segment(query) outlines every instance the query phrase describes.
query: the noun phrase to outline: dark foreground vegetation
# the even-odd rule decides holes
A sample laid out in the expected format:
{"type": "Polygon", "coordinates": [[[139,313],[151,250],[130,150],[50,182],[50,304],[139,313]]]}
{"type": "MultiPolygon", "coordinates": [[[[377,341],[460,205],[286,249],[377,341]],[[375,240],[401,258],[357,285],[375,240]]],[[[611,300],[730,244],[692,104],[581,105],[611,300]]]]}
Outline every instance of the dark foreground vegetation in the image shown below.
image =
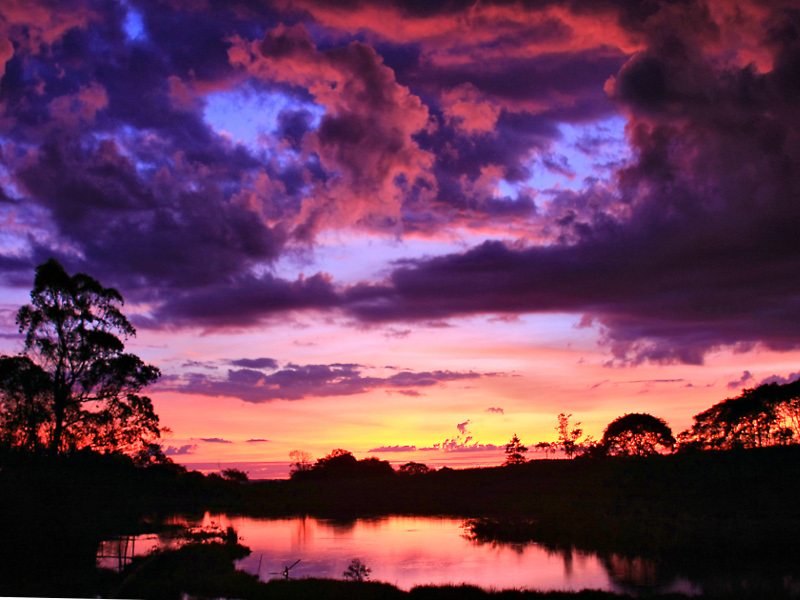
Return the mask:
{"type": "MultiPolygon", "coordinates": [[[[503,467],[457,471],[445,470],[406,476],[247,482],[189,472],[168,464],[142,466],[121,455],[102,455],[87,451],[57,457],[5,456],[0,469],[0,529],[0,594],[29,596],[181,597],[179,592],[212,597],[480,597],[484,592],[466,588],[417,589],[408,594],[386,585],[305,580],[261,583],[233,569],[232,561],[248,552],[229,537],[220,542],[189,545],[180,551],[138,560],[120,574],[94,568],[100,541],[159,527],[160,518],[174,513],[199,514],[208,509],[257,516],[310,515],[342,519],[391,514],[448,515],[472,519],[474,538],[488,542],[522,542],[530,540],[557,548],[573,547],[614,555],[648,557],[691,575],[693,569],[739,571],[772,569],[793,572],[800,553],[800,515],[796,509],[800,490],[800,446],[783,446],[758,449],[599,459],[543,460],[503,467]]],[[[725,597],[775,597],[739,594],[725,597]]]]}

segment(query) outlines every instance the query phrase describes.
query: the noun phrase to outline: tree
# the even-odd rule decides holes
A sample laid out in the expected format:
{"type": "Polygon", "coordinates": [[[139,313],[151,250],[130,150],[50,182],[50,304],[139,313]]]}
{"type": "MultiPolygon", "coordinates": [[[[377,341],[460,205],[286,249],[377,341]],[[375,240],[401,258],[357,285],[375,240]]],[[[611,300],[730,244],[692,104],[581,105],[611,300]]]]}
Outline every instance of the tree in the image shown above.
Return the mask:
{"type": "Polygon", "coordinates": [[[665,421],[646,413],[631,413],[617,418],[608,425],[604,432],[601,445],[609,455],[621,455],[646,456],[659,453],[659,450],[672,450],[676,442],[671,430],[665,421]]]}
{"type": "Polygon", "coordinates": [[[291,461],[291,467],[290,476],[293,477],[297,473],[305,472],[311,470],[312,466],[312,456],[309,452],[302,450],[292,450],[289,455],[291,461]]]}
{"type": "Polygon", "coordinates": [[[52,424],[52,409],[48,394],[48,374],[26,356],[1,356],[0,361],[0,440],[5,448],[16,448],[35,453],[44,449],[48,431],[52,424]]]}
{"type": "Polygon", "coordinates": [[[247,473],[239,469],[233,468],[228,468],[221,471],[221,477],[226,480],[238,483],[247,483],[249,480],[247,473]]]}
{"type": "Polygon", "coordinates": [[[550,442],[540,442],[535,445],[536,450],[544,450],[546,458],[549,453],[554,453],[556,449],[556,445],[550,442]]]}
{"type": "Polygon", "coordinates": [[[516,433],[515,433],[509,442],[505,447],[505,451],[506,457],[504,465],[513,465],[522,464],[526,462],[524,454],[528,451],[528,448],[523,445],[516,433]]]}
{"type": "Polygon", "coordinates": [[[367,567],[360,559],[354,558],[348,567],[343,573],[343,578],[351,580],[361,582],[369,579],[369,576],[371,572],[371,568],[367,567]]]}
{"type": "Polygon", "coordinates": [[[397,472],[399,475],[410,476],[421,475],[426,474],[432,472],[431,468],[424,464],[415,462],[409,462],[404,464],[399,467],[397,472]]]}
{"type": "Polygon", "coordinates": [[[765,384],[755,388],[743,390],[741,395],[734,398],[729,398],[694,416],[694,426],[679,435],[681,448],[720,449],[749,448],[792,443],[797,443],[800,432],[800,380],[791,383],[780,385],[775,383],[765,384]]]}
{"type": "Polygon", "coordinates": [[[135,330],[120,310],[123,300],[117,289],[105,287],[83,272],[70,277],[58,261],[51,259],[37,267],[30,303],[19,310],[16,321],[25,338],[24,351],[17,357],[0,356],[0,395],[4,409],[0,421],[3,438],[14,446],[27,449],[46,447],[51,454],[87,447],[103,451],[135,452],[160,437],[159,421],[150,399],[138,393],[160,376],[160,371],[135,355],[124,352],[124,340],[135,335],[135,330]],[[18,423],[24,423],[24,433],[16,437],[9,433],[18,423]]]}
{"type": "Polygon", "coordinates": [[[572,458],[574,455],[578,446],[578,442],[584,431],[578,426],[582,425],[579,421],[570,428],[569,419],[573,414],[566,415],[565,413],[558,414],[558,426],[555,428],[559,435],[557,445],[562,448],[567,458],[572,458]]]}

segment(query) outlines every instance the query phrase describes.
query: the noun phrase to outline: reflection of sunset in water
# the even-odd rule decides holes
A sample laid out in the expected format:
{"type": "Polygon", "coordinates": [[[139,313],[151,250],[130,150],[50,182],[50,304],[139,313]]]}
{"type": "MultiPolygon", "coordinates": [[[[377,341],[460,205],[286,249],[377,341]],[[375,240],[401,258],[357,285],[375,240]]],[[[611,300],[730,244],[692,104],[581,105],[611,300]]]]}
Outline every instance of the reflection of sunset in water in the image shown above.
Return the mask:
{"type": "MultiPolygon", "coordinates": [[[[573,550],[557,551],[535,544],[478,543],[467,539],[462,528],[463,520],[450,518],[397,516],[372,519],[338,520],[299,517],[287,519],[257,519],[206,513],[202,519],[175,519],[189,526],[223,530],[232,527],[238,532],[241,543],[251,548],[251,555],[237,562],[240,568],[265,580],[280,576],[284,568],[300,560],[291,571],[291,577],[340,578],[352,559],[359,558],[371,569],[370,580],[390,583],[407,590],[417,585],[434,584],[472,584],[488,589],[576,590],[587,589],[618,590],[620,585],[648,586],[657,582],[648,562],[630,561],[618,557],[602,560],[595,554],[573,550]]],[[[144,554],[157,542],[173,545],[168,539],[149,535],[136,540],[136,554],[144,554]]],[[[678,587],[660,582],[659,589],[672,590],[678,587]]]]}

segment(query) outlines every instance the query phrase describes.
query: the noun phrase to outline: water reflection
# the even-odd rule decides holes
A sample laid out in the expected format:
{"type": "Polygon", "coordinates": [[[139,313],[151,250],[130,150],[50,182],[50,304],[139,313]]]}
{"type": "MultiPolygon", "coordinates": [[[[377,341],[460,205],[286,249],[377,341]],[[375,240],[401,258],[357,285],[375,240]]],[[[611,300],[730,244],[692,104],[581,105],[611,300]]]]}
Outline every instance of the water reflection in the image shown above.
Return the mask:
{"type": "MultiPolygon", "coordinates": [[[[341,521],[302,517],[287,519],[257,519],[207,514],[201,519],[175,518],[173,523],[208,529],[235,528],[243,544],[251,549],[251,554],[238,562],[238,567],[265,580],[285,576],[285,568],[290,567],[291,578],[316,577],[341,579],[343,573],[355,557],[371,569],[370,579],[390,583],[406,590],[425,584],[472,584],[487,589],[571,590],[592,589],[632,592],[698,592],[688,582],[672,577],[661,577],[655,564],[639,559],[628,559],[614,555],[602,558],[596,554],[579,550],[550,548],[537,544],[506,544],[477,542],[466,537],[461,519],[399,516],[341,521]]],[[[181,542],[167,533],[107,542],[100,549],[101,565],[114,568],[130,560],[130,556],[146,554],[153,546],[174,547],[181,542]]]]}

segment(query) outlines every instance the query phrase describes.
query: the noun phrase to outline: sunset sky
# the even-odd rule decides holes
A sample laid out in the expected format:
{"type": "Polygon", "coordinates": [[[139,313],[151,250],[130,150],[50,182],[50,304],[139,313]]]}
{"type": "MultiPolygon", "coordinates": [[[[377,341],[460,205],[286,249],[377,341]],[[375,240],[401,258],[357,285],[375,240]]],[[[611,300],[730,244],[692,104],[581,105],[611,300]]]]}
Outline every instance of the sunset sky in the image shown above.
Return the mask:
{"type": "Polygon", "coordinates": [[[528,445],[555,439],[556,414],[569,412],[595,440],[611,420],[628,412],[650,412],[680,432],[706,407],[765,381],[789,382],[800,374],[800,14],[793,0],[559,0],[521,1],[347,0],[3,0],[0,20],[0,352],[16,353],[23,347],[13,317],[28,300],[36,266],[53,255],[72,273],[82,271],[121,291],[138,334],[126,347],[163,371],[162,379],[147,392],[170,433],[163,447],[176,461],[201,470],[236,465],[256,477],[285,477],[292,449],[320,457],[336,447],[392,461],[457,466],[501,464],[503,446],[515,432],[528,445]]]}

